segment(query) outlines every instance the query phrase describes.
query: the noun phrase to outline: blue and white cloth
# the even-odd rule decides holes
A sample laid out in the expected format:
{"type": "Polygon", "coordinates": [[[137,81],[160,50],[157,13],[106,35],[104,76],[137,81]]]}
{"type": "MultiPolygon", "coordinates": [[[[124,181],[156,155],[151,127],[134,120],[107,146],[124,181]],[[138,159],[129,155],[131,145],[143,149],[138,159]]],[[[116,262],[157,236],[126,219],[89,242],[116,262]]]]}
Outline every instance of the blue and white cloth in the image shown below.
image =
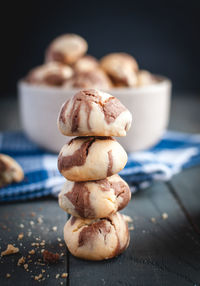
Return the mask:
{"type": "MultiPolygon", "coordinates": [[[[127,165],[119,174],[132,186],[132,190],[142,189],[148,187],[154,181],[165,181],[170,180],[172,176],[187,168],[200,164],[200,135],[194,135],[176,132],[167,131],[159,143],[151,149],[129,154],[127,165]]],[[[10,185],[0,189],[0,201],[6,201],[23,200],[36,198],[49,195],[57,195],[65,181],[57,169],[57,154],[53,154],[39,148],[33,143],[21,132],[5,132],[0,134],[0,153],[4,153],[13,157],[23,168],[25,175],[24,180],[20,183],[10,185]]]]}

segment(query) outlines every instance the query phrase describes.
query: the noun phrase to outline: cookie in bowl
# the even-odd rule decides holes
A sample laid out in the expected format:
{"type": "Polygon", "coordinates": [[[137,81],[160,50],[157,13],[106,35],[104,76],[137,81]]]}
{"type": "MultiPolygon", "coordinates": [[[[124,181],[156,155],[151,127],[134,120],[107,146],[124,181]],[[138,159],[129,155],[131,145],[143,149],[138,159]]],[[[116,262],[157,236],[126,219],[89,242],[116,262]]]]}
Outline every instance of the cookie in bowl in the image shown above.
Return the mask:
{"type": "Polygon", "coordinates": [[[115,86],[121,87],[123,86],[127,87],[131,87],[136,86],[137,82],[137,76],[136,74],[138,70],[138,65],[136,61],[131,55],[124,53],[112,53],[105,56],[101,59],[100,64],[101,68],[107,73],[113,82],[115,86]]]}
{"type": "Polygon", "coordinates": [[[74,34],[64,34],[54,39],[47,49],[45,59],[46,62],[56,61],[61,63],[66,64],[72,65],[74,63],[87,52],[88,46],[87,42],[81,36],[74,34]]]}
{"type": "Polygon", "coordinates": [[[86,55],[81,58],[77,60],[73,66],[73,67],[75,71],[75,72],[79,73],[86,72],[95,71],[99,66],[98,60],[94,57],[90,55],[86,55]]]}
{"type": "Polygon", "coordinates": [[[112,86],[112,82],[103,70],[97,68],[93,70],[79,72],[75,72],[73,77],[68,81],[66,83],[64,87],[66,89],[74,89],[93,88],[104,90],[109,90],[112,86]]]}
{"type": "Polygon", "coordinates": [[[31,84],[37,85],[58,86],[62,86],[72,77],[74,73],[71,67],[57,62],[50,62],[35,68],[30,71],[26,78],[26,81],[31,84]]]}

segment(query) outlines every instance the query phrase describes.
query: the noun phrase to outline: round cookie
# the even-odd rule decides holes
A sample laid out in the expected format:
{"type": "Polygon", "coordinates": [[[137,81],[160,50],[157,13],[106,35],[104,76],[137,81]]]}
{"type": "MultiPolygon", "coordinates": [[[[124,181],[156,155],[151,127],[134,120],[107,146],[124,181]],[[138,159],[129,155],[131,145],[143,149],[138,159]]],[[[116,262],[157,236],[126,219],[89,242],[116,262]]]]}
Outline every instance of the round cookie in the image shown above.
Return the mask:
{"type": "Polygon", "coordinates": [[[60,62],[64,64],[68,64],[70,65],[74,63],[81,57],[85,54],[88,48],[87,42],[81,37],[75,34],[65,34],[58,37],[51,43],[46,52],[46,62],[52,61],[56,61],[60,62]]]}
{"type": "Polygon", "coordinates": [[[62,147],[58,159],[58,168],[62,175],[69,180],[74,181],[85,181],[105,179],[106,177],[117,173],[124,168],[127,161],[127,155],[125,151],[121,145],[117,141],[111,137],[76,137],[62,147]]]}
{"type": "Polygon", "coordinates": [[[26,79],[29,83],[34,84],[44,85],[57,86],[62,86],[65,82],[71,78],[74,72],[73,71],[71,67],[55,62],[51,62],[46,64],[45,64],[35,68],[29,72],[29,73],[26,79]]]}
{"type": "Polygon", "coordinates": [[[99,89],[106,90],[110,89],[112,86],[112,84],[109,78],[104,71],[99,69],[95,69],[90,71],[84,72],[75,73],[71,80],[67,82],[66,83],[65,87],[68,88],[73,88],[77,89],[86,88],[95,88],[99,89]]]}
{"type": "Polygon", "coordinates": [[[144,86],[152,84],[156,82],[156,80],[154,76],[149,72],[145,70],[140,70],[139,72],[138,70],[137,77],[137,85],[140,86],[144,86]]]}
{"type": "Polygon", "coordinates": [[[66,101],[61,108],[58,118],[58,127],[62,134],[69,136],[125,136],[131,125],[132,119],[132,115],[124,105],[116,98],[108,94],[98,90],[92,89],[86,89],[79,92],[72,98],[66,101]]]}
{"type": "Polygon", "coordinates": [[[96,181],[84,182],[76,182],[66,181],[59,195],[59,204],[62,209],[68,213],[76,217],[89,218],[89,219],[106,217],[124,208],[128,203],[131,197],[131,193],[128,184],[118,175],[114,175],[105,179],[96,181]]]}
{"type": "Polygon", "coordinates": [[[78,218],[72,216],[67,222],[64,227],[64,238],[67,246],[70,252],[75,256],[83,259],[92,260],[102,260],[112,258],[118,255],[124,251],[128,247],[130,238],[127,224],[124,219],[122,214],[117,213],[105,218],[93,220],[78,218]]]}
{"type": "Polygon", "coordinates": [[[19,182],[23,180],[24,176],[24,175],[23,171],[21,167],[14,159],[9,156],[4,154],[0,154],[0,187],[1,187],[5,186],[14,182],[19,182]]]}
{"type": "Polygon", "coordinates": [[[131,87],[136,85],[137,83],[137,77],[136,73],[138,69],[138,66],[136,61],[131,55],[124,53],[112,53],[105,56],[101,59],[100,64],[103,70],[109,75],[113,82],[115,86],[129,86],[131,87]]]}
{"type": "Polygon", "coordinates": [[[92,56],[88,55],[85,55],[85,56],[79,59],[78,60],[74,65],[73,67],[75,71],[80,73],[85,72],[92,71],[97,69],[99,64],[97,60],[97,59],[92,56]]]}

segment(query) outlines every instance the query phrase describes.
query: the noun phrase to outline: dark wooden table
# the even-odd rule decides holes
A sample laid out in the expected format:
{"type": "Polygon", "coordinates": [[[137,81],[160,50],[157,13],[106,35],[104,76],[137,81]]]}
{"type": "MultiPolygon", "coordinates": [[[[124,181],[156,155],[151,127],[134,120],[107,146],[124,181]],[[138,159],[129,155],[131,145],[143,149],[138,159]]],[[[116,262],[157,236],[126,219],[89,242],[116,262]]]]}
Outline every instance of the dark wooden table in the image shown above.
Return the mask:
{"type": "MultiPolygon", "coordinates": [[[[0,205],[0,251],[4,250],[9,242],[20,248],[20,253],[0,258],[0,285],[35,285],[39,283],[43,285],[68,285],[72,286],[85,285],[151,285],[155,286],[166,285],[200,285],[200,166],[185,171],[175,176],[169,183],[155,183],[152,187],[134,194],[124,213],[132,217],[134,228],[131,232],[131,238],[130,245],[126,252],[112,260],[100,262],[90,262],[77,259],[68,253],[64,245],[62,233],[63,226],[67,220],[67,216],[59,207],[56,199],[51,198],[0,205]],[[52,265],[43,265],[41,250],[45,249],[62,254],[60,263],[52,265]],[[27,259],[29,267],[26,271],[23,266],[17,266],[18,259],[22,256],[28,256],[28,252],[34,248],[36,252],[27,259]],[[33,278],[41,273],[43,279],[39,282],[33,278]],[[57,277],[63,273],[69,273],[67,278],[57,277]],[[20,233],[24,234],[23,240],[17,240],[20,233]],[[163,219],[162,213],[167,213],[168,218],[163,219]],[[37,247],[31,244],[43,242],[37,247]],[[5,277],[7,273],[11,275],[10,279],[5,277]],[[57,230],[52,227],[57,226],[57,230]]],[[[173,96],[170,126],[171,129],[189,132],[200,132],[200,97],[190,94],[173,96]]],[[[0,130],[15,129],[20,129],[20,124],[16,100],[9,97],[0,103],[0,130]]]]}

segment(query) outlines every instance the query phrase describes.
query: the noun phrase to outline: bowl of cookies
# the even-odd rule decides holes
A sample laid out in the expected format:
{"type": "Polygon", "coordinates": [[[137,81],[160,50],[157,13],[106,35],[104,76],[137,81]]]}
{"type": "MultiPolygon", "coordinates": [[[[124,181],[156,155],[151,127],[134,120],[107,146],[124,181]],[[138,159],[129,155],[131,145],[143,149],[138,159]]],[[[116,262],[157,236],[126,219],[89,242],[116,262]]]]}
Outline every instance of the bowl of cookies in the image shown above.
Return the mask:
{"type": "MultiPolygon", "coordinates": [[[[154,75],[145,70],[140,70],[136,61],[132,56],[126,53],[111,53],[98,60],[87,53],[88,45],[84,38],[74,34],[66,34],[58,37],[50,43],[46,50],[44,64],[31,70],[23,79],[18,82],[18,89],[20,113],[23,129],[29,138],[40,146],[46,149],[54,152],[58,152],[66,141],[66,137],[59,133],[57,127],[57,117],[61,105],[81,90],[90,91],[90,89],[103,91],[106,99],[107,93],[118,99],[131,111],[133,118],[133,123],[126,137],[120,137],[119,141],[128,153],[151,147],[158,142],[168,125],[170,110],[171,88],[171,81],[163,76],[154,75]]],[[[104,103],[99,103],[99,107],[105,115],[105,108],[104,103]]],[[[94,115],[92,119],[88,116],[88,121],[95,120],[99,120],[94,115]]],[[[113,105],[113,114],[120,113],[113,105]]],[[[89,107],[85,104],[86,111],[89,107]]],[[[84,99],[82,102],[84,106],[84,99]]]]}

